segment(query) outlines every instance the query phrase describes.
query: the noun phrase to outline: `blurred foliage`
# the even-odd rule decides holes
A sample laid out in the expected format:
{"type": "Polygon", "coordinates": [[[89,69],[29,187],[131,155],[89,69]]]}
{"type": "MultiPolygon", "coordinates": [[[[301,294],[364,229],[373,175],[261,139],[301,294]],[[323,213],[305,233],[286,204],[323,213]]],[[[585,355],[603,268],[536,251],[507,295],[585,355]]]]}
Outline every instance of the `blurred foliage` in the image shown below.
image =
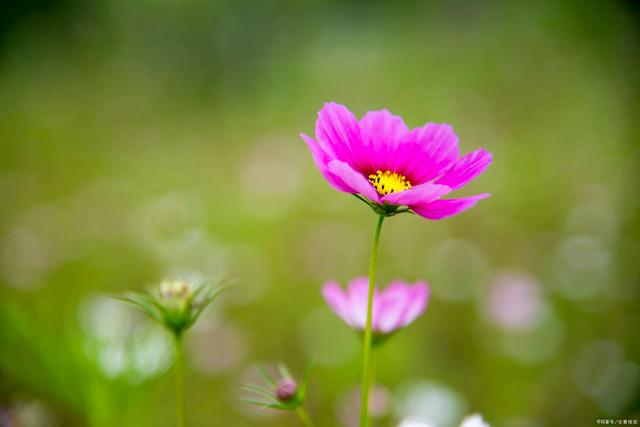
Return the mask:
{"type": "Polygon", "coordinates": [[[338,414],[349,413],[350,394],[359,378],[358,339],[323,307],[318,288],[326,279],[346,280],[365,273],[375,218],[358,200],[335,192],[321,179],[297,134],[313,131],[316,111],[329,99],[344,103],[358,115],[385,106],[415,127],[429,121],[452,123],[466,152],[481,146],[494,153],[494,165],[467,190],[494,194],[465,215],[433,223],[409,215],[392,218],[382,232],[380,279],[428,279],[435,292],[425,317],[393,339],[378,355],[379,381],[397,397],[382,416],[396,420],[419,393],[440,393],[454,417],[478,410],[495,426],[590,425],[599,417],[640,417],[639,265],[638,138],[640,40],[635,2],[542,1],[538,2],[228,1],[178,0],[7,1],[0,5],[0,397],[0,423],[7,412],[22,426],[173,426],[171,379],[166,376],[172,356],[164,333],[108,297],[184,273],[215,274],[223,271],[236,282],[219,305],[206,312],[190,340],[189,401],[193,425],[298,425],[288,415],[256,412],[241,403],[237,384],[249,382],[252,362],[284,360],[298,376],[313,356],[318,362],[307,400],[320,425],[335,425],[338,414]],[[513,313],[499,311],[514,297],[524,308],[513,313]],[[38,422],[23,421],[35,401],[38,422]]]}

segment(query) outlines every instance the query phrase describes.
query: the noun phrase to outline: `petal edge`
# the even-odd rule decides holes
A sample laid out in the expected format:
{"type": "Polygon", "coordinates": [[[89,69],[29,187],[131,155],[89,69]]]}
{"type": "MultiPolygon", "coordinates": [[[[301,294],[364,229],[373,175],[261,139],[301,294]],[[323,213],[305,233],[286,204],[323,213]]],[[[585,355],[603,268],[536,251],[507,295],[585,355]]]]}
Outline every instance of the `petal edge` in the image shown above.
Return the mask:
{"type": "Polygon", "coordinates": [[[443,219],[460,213],[472,207],[480,200],[489,197],[490,193],[484,193],[464,198],[452,199],[441,199],[424,205],[416,206],[412,206],[412,210],[417,214],[422,216],[428,219],[435,220],[443,219]]]}

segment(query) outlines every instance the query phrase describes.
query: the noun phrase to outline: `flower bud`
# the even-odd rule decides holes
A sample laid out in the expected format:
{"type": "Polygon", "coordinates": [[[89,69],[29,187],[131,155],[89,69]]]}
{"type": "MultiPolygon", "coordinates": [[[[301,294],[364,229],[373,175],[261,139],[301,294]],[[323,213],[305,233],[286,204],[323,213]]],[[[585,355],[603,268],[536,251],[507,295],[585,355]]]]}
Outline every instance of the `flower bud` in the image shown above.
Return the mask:
{"type": "Polygon", "coordinates": [[[276,391],[276,396],[278,400],[286,402],[292,400],[296,397],[297,391],[297,383],[293,379],[289,378],[285,378],[278,381],[276,391]]]}
{"type": "Polygon", "coordinates": [[[258,384],[246,384],[241,387],[250,393],[258,395],[258,399],[254,398],[248,398],[244,401],[248,403],[268,408],[292,411],[302,407],[304,403],[311,372],[312,364],[309,365],[303,377],[297,383],[287,367],[283,364],[278,364],[277,371],[279,374],[277,378],[266,369],[260,365],[256,365],[256,369],[258,373],[267,385],[265,386],[258,384]]]}
{"type": "Polygon", "coordinates": [[[181,280],[168,280],[161,283],[158,288],[158,292],[163,303],[163,305],[172,310],[176,310],[180,312],[191,309],[191,303],[193,292],[193,286],[188,282],[181,280]]]}
{"type": "Polygon", "coordinates": [[[160,294],[164,300],[172,300],[189,298],[192,293],[192,286],[187,282],[183,280],[166,280],[161,283],[159,287],[160,294]]]}
{"type": "Polygon", "coordinates": [[[178,336],[193,325],[203,311],[216,297],[222,288],[213,288],[211,281],[196,284],[183,280],[166,280],[147,293],[132,293],[116,298],[139,308],[156,321],[166,327],[178,336]]]}

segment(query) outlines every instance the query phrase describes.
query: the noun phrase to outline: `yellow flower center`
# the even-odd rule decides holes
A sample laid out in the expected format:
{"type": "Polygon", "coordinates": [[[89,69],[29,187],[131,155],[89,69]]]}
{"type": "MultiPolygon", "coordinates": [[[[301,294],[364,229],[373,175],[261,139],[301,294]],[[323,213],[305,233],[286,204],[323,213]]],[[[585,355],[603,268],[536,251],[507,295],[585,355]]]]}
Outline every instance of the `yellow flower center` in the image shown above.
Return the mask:
{"type": "Polygon", "coordinates": [[[368,179],[380,195],[386,195],[392,193],[403,191],[412,187],[410,181],[406,180],[406,177],[395,172],[388,171],[383,172],[379,170],[374,174],[369,175],[368,179]]]}

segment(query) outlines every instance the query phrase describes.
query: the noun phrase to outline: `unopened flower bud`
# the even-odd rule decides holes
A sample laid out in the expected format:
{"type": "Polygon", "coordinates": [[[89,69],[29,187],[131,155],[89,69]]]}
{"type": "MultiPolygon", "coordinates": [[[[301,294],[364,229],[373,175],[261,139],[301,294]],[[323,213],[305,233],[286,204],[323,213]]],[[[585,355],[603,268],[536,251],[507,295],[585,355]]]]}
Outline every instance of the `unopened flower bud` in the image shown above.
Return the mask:
{"type": "Polygon", "coordinates": [[[203,311],[215,298],[221,289],[213,287],[210,280],[199,284],[192,283],[184,280],[165,280],[147,293],[133,293],[117,298],[141,309],[153,319],[171,330],[176,336],[180,336],[183,332],[193,325],[203,311]]]}
{"type": "Polygon", "coordinates": [[[168,300],[178,300],[187,299],[191,297],[192,293],[192,286],[188,282],[181,280],[169,280],[161,283],[159,289],[160,294],[163,299],[168,300]]]}
{"type": "Polygon", "coordinates": [[[285,378],[278,381],[276,392],[276,396],[278,400],[283,401],[289,401],[295,398],[297,391],[297,383],[293,379],[285,378]]]}
{"type": "Polygon", "coordinates": [[[243,389],[253,394],[257,394],[258,398],[247,399],[247,403],[275,409],[291,411],[302,409],[304,403],[310,376],[311,366],[310,364],[300,382],[296,381],[285,364],[281,363],[277,366],[278,377],[274,376],[266,369],[260,365],[256,365],[257,372],[268,386],[267,387],[257,384],[248,384],[243,386],[243,389]]]}

